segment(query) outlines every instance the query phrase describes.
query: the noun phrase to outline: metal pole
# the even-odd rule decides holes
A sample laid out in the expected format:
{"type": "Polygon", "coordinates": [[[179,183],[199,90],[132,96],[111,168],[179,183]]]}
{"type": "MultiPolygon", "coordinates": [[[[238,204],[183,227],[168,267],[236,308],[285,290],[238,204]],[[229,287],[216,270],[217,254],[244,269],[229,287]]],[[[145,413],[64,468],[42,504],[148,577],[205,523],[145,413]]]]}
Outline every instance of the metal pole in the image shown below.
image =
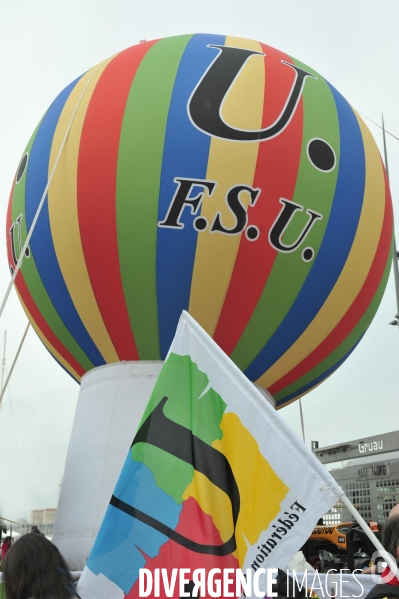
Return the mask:
{"type": "MultiPolygon", "coordinates": [[[[399,323],[399,271],[397,249],[396,244],[395,233],[393,230],[393,256],[392,254],[393,266],[394,278],[395,282],[397,311],[396,316],[398,319],[398,325],[399,323]]],[[[386,141],[384,121],[383,114],[382,115],[382,123],[383,137],[384,155],[385,167],[387,175],[388,181],[389,183],[389,174],[387,154],[386,141]]]]}
{"type": "Polygon", "coordinates": [[[4,385],[1,390],[0,397],[0,405],[2,400],[11,376],[16,363],[20,352],[28,331],[30,325],[29,321],[25,330],[24,334],[19,346],[13,362],[9,373],[4,385]]]}
{"type": "Polygon", "coordinates": [[[303,412],[302,407],[301,398],[299,398],[299,403],[300,415],[302,431],[303,441],[305,444],[305,432],[304,425],[303,412]]]}
{"type": "Polygon", "coordinates": [[[373,544],[387,563],[391,571],[396,577],[399,581],[399,572],[397,564],[395,560],[384,548],[365,521],[350,501],[344,493],[340,498],[348,510],[359,524],[373,544]]]}
{"type": "Polygon", "coordinates": [[[2,366],[1,381],[0,392],[1,390],[2,392],[4,379],[5,365],[6,345],[7,331],[6,332],[5,330],[4,337],[3,353],[2,366]]]}

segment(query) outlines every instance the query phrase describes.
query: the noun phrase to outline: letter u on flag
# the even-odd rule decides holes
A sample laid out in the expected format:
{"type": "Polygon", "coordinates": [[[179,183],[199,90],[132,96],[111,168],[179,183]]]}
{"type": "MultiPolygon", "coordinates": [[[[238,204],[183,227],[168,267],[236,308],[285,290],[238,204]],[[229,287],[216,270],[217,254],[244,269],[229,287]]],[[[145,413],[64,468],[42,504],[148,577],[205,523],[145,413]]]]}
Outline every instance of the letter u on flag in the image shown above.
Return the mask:
{"type": "MultiPolygon", "coordinates": [[[[262,395],[187,312],[183,312],[171,347],[133,441],[78,587],[78,592],[86,599],[134,599],[139,597],[139,571],[145,567],[147,584],[152,576],[153,588],[149,596],[180,598],[184,589],[179,588],[179,576],[172,576],[174,568],[187,569],[186,580],[193,580],[193,570],[205,569],[205,575],[213,569],[220,569],[220,582],[226,569],[249,569],[261,590],[266,591],[266,575],[255,575],[262,568],[284,568],[307,539],[319,517],[329,510],[343,493],[341,489],[305,445],[290,429],[262,395]]],[[[205,585],[200,592],[201,597],[215,596],[205,585]]],[[[227,590],[235,597],[235,586],[232,582],[227,590]]]]}

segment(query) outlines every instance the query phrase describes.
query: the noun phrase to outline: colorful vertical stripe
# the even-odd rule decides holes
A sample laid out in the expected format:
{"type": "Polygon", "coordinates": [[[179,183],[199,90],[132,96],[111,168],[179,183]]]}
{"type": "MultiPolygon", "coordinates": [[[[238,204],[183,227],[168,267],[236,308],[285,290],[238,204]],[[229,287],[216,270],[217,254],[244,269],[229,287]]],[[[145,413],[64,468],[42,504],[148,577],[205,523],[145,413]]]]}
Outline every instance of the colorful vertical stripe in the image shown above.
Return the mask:
{"type": "Polygon", "coordinates": [[[7,244],[10,269],[14,268],[82,90],[90,82],[80,102],[16,285],[22,304],[38,335],[62,367],[78,380],[90,368],[122,360],[162,360],[167,354],[182,310],[186,308],[252,381],[271,390],[280,408],[319,384],[341,364],[361,340],[377,309],[387,281],[392,233],[392,208],[385,172],[375,142],[363,122],[340,93],[319,74],[297,60],[260,42],[229,36],[198,34],[156,40],[133,46],[88,71],[62,91],[44,115],[26,147],[12,189],[7,217],[7,244]],[[226,61],[222,78],[214,79],[220,59],[226,61]],[[200,120],[192,113],[191,100],[195,95],[195,109],[203,111],[200,120]]]}

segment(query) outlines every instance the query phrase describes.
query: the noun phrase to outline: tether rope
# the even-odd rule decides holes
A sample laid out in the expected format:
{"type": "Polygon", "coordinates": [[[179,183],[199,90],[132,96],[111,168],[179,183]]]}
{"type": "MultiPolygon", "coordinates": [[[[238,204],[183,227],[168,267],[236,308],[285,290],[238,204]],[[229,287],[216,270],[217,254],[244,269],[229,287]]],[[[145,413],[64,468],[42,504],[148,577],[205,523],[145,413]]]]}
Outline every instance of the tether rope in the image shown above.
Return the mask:
{"type": "Polygon", "coordinates": [[[48,192],[49,187],[63,150],[79,105],[87,89],[93,78],[105,61],[102,61],[92,74],[86,84],[78,100],[74,110],[61,145],[53,167],[51,172],[41,199],[40,201],[30,228],[13,273],[4,298],[0,308],[0,319],[2,315],[16,277],[20,269],[25,256],[25,252],[28,246],[36,224],[48,192]]]}

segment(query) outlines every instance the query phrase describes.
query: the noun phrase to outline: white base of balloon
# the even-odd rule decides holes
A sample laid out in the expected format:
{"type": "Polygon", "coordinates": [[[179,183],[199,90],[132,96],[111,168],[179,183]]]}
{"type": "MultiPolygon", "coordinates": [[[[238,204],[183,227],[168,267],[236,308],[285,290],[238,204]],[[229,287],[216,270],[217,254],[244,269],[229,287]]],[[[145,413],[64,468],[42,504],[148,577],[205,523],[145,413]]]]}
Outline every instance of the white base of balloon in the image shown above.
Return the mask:
{"type": "Polygon", "coordinates": [[[67,456],[64,474],[53,533],[53,541],[67,561],[71,569],[82,570],[85,564],[100,526],[120,472],[163,363],[159,361],[142,361],[138,362],[122,362],[95,368],[83,376],[67,456]]]}
{"type": "Polygon", "coordinates": [[[263,396],[274,409],[276,407],[276,403],[274,397],[270,394],[268,390],[254,383],[253,383],[256,388],[263,396]]]}

